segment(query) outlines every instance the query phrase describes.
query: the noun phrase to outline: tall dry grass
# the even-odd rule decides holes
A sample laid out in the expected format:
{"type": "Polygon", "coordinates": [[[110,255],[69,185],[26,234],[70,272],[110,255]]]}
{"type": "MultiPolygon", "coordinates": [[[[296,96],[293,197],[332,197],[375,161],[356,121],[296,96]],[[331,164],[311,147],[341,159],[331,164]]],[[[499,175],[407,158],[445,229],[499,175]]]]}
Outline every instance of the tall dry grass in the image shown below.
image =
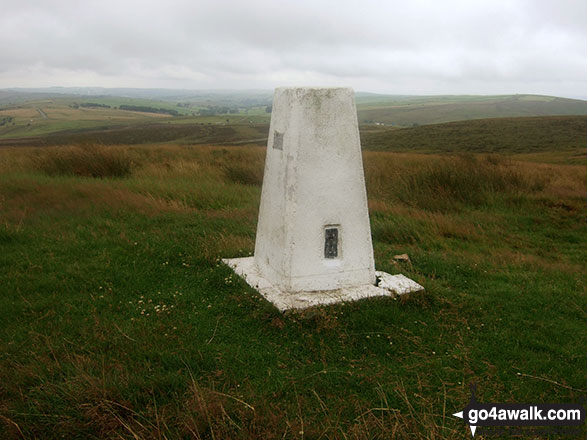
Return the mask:
{"type": "Polygon", "coordinates": [[[120,178],[129,176],[132,172],[134,163],[129,155],[125,151],[118,148],[93,145],[81,146],[53,148],[42,151],[34,162],[37,169],[50,176],[78,176],[98,178],[120,178]]]}
{"type": "MultiPolygon", "coordinates": [[[[499,155],[444,155],[372,152],[368,151],[364,153],[365,174],[370,202],[380,207],[390,203],[439,212],[454,210],[464,206],[480,206],[490,203],[499,195],[536,195],[548,197],[587,197],[587,170],[584,166],[548,164],[525,161],[516,161],[514,157],[499,155]]],[[[191,147],[172,145],[157,146],[117,146],[61,147],[0,150],[0,174],[15,172],[25,173],[39,171],[49,176],[124,177],[132,176],[146,185],[151,181],[153,189],[168,185],[170,192],[181,183],[185,191],[198,193],[197,188],[203,184],[208,192],[219,185],[261,186],[263,177],[265,149],[257,147],[191,147]]],[[[172,200],[174,195],[161,189],[172,200]]]]}
{"type": "MultiPolygon", "coordinates": [[[[164,207],[192,209],[223,209],[226,204],[246,195],[257,194],[263,178],[265,149],[256,147],[191,147],[172,145],[157,146],[61,147],[0,150],[0,175],[14,173],[28,174],[27,181],[33,195],[38,185],[43,186],[43,192],[60,190],[49,181],[40,181],[30,173],[40,172],[48,176],[131,177],[112,184],[124,200],[133,199],[128,205],[142,211],[164,207]],[[141,209],[140,203],[148,205],[141,209]]],[[[480,207],[504,198],[542,197],[552,199],[587,196],[587,170],[584,166],[548,164],[517,160],[499,155],[429,155],[425,154],[370,152],[364,153],[365,173],[371,213],[383,213],[403,207],[429,212],[444,213],[456,212],[468,207],[480,207]]],[[[96,191],[96,204],[115,203],[114,197],[102,197],[102,193],[109,192],[109,188],[100,186],[96,191]]],[[[66,185],[88,185],[80,181],[66,185]]],[[[92,203],[90,193],[83,202],[92,203]]],[[[410,241],[418,238],[412,230],[410,241]]],[[[249,200],[245,205],[256,204],[249,200]]],[[[19,197],[24,196],[22,189],[19,197]]]]}
{"type": "Polygon", "coordinates": [[[491,156],[479,158],[472,155],[460,155],[456,157],[445,158],[426,166],[412,174],[402,176],[400,189],[397,193],[398,198],[405,203],[428,209],[441,211],[453,209],[457,205],[479,206],[488,202],[494,194],[512,193],[517,191],[526,192],[534,192],[544,188],[546,182],[540,178],[533,178],[523,174],[509,163],[491,156]]]}
{"type": "MultiPolygon", "coordinates": [[[[439,212],[454,210],[464,206],[477,207],[490,203],[499,195],[537,194],[546,190],[552,180],[564,174],[563,168],[558,166],[549,166],[549,174],[539,169],[539,164],[521,164],[501,156],[491,155],[472,155],[440,156],[409,154],[388,154],[383,156],[379,153],[365,153],[366,175],[369,193],[378,199],[394,200],[408,206],[439,212]]],[[[575,179],[572,184],[576,187],[581,185],[582,179],[575,179]]]]}

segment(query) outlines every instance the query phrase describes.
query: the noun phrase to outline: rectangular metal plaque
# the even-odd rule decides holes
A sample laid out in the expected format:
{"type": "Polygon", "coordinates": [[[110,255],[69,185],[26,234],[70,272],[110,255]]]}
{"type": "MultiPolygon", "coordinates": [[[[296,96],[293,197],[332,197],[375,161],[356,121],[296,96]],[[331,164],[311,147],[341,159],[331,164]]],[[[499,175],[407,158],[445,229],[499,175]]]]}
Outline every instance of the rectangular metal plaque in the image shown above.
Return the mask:
{"type": "Polygon", "coordinates": [[[329,259],[334,259],[338,257],[338,228],[334,227],[330,227],[325,229],[325,237],[324,254],[324,258],[329,259]]]}
{"type": "Polygon", "coordinates": [[[273,147],[274,149],[283,150],[283,141],[284,133],[281,133],[277,131],[274,132],[273,147]]]}

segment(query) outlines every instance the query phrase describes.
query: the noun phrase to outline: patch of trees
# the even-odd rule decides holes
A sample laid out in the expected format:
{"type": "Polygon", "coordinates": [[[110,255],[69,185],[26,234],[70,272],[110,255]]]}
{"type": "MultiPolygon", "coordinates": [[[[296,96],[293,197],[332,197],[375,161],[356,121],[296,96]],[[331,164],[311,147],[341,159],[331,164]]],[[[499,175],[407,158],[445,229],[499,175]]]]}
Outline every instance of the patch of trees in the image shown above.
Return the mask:
{"type": "Polygon", "coordinates": [[[218,106],[208,106],[207,108],[199,110],[199,115],[206,116],[218,115],[229,114],[238,114],[240,111],[238,107],[218,106]]]}
{"type": "Polygon", "coordinates": [[[111,106],[105,104],[91,103],[83,103],[79,104],[80,107],[89,108],[111,108],[111,106]]]}
{"type": "Polygon", "coordinates": [[[80,107],[85,108],[111,108],[111,106],[105,104],[93,103],[83,103],[79,104],[74,102],[75,103],[70,104],[69,107],[75,109],[79,109],[80,107]]]}
{"type": "Polygon", "coordinates": [[[120,105],[119,108],[121,110],[133,111],[150,113],[167,114],[174,116],[178,116],[179,112],[175,110],[171,109],[157,108],[148,106],[128,105],[120,105]]]}
{"type": "Polygon", "coordinates": [[[8,125],[9,124],[13,121],[13,117],[12,116],[8,116],[6,117],[0,118],[0,126],[8,125]]]}

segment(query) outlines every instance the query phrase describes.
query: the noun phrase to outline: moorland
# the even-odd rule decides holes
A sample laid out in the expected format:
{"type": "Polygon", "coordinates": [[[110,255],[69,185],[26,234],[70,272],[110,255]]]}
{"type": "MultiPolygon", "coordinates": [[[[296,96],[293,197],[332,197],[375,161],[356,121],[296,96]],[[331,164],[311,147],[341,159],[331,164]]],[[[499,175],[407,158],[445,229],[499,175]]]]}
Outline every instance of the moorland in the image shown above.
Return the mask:
{"type": "MultiPolygon", "coordinates": [[[[376,266],[383,271],[405,274],[427,288],[423,293],[400,299],[374,299],[282,315],[220,262],[220,258],[252,255],[254,242],[269,117],[265,103],[236,113],[196,114],[198,108],[136,98],[38,98],[2,107],[0,118],[14,118],[0,129],[0,427],[1,438],[127,438],[132,439],[227,438],[456,439],[471,436],[461,420],[452,416],[470,401],[469,383],[477,384],[477,398],[483,402],[575,402],[586,393],[587,294],[585,273],[587,224],[587,116],[554,114],[479,118],[431,124],[386,125],[385,120],[360,124],[376,266]],[[406,253],[410,260],[393,258],[406,253]]],[[[366,96],[374,107],[380,98],[366,96]]]]}

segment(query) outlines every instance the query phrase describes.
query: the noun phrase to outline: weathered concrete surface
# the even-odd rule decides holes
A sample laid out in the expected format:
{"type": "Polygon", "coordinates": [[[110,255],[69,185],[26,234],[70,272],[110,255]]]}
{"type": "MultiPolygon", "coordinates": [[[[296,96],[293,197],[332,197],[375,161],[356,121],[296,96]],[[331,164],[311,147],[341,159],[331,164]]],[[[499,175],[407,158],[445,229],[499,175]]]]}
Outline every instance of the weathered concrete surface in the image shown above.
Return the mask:
{"type": "Polygon", "coordinates": [[[354,94],[351,88],[277,88],[274,96],[254,257],[261,275],[279,289],[289,292],[328,290],[375,283],[375,273],[366,195],[354,94]],[[326,247],[331,251],[325,259],[326,247]],[[328,234],[330,238],[328,245],[325,240],[328,234]]]}
{"type": "Polygon", "coordinates": [[[266,159],[254,257],[222,260],[281,311],[355,300],[377,296],[395,296],[424,289],[420,285],[402,275],[391,275],[375,270],[354,94],[351,88],[279,88],[275,91],[266,159]]]}
{"type": "Polygon", "coordinates": [[[374,297],[393,297],[425,290],[422,286],[403,275],[391,275],[377,270],[376,275],[379,280],[378,285],[365,284],[360,286],[347,287],[331,290],[292,292],[284,291],[267,280],[261,275],[254,261],[254,257],[244,257],[246,258],[225,259],[221,260],[230,267],[250,285],[282,312],[295,309],[303,309],[315,306],[354,301],[374,297]]]}

